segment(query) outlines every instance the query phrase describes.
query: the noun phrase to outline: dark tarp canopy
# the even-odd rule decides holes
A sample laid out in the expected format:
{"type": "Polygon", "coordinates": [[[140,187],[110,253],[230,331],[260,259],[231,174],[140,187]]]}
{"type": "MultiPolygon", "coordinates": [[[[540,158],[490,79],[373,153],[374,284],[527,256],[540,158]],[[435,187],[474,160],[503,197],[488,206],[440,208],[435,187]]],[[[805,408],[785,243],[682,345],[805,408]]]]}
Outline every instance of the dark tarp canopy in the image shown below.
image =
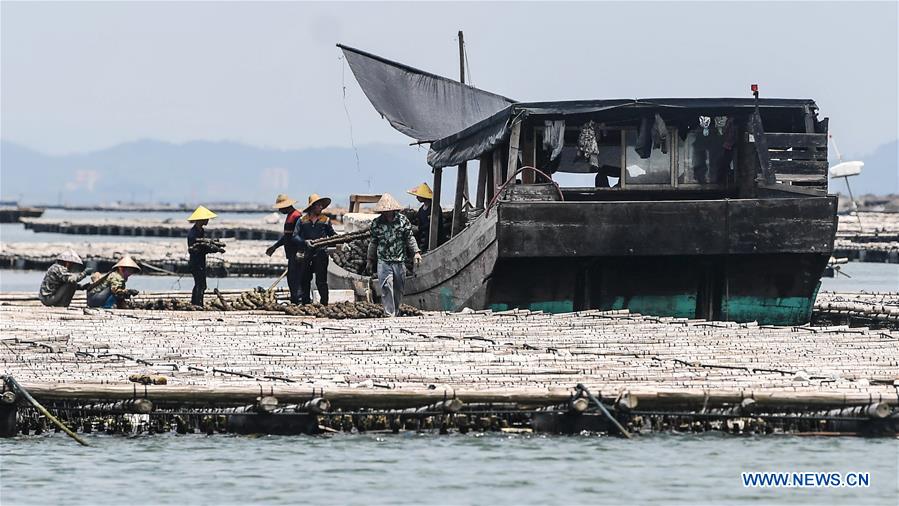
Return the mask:
{"type": "MultiPolygon", "coordinates": [[[[433,167],[442,167],[456,165],[466,161],[475,159],[493,150],[495,146],[507,140],[513,124],[530,116],[537,116],[546,119],[561,119],[573,116],[580,116],[601,121],[613,111],[624,109],[692,109],[699,113],[721,114],[741,110],[749,112],[756,106],[755,99],[719,98],[651,98],[647,99],[629,99],[515,103],[478,123],[433,142],[428,155],[428,163],[433,167]]],[[[800,109],[807,107],[813,111],[817,109],[814,101],[802,99],[760,99],[759,106],[763,109],[785,108],[800,109]]]]}
{"type": "Polygon", "coordinates": [[[342,50],[352,71],[367,97],[375,108],[397,130],[419,141],[432,141],[449,136],[481,121],[508,107],[514,101],[505,97],[481,90],[444,77],[432,74],[356,49],[338,44],[342,50]]]}

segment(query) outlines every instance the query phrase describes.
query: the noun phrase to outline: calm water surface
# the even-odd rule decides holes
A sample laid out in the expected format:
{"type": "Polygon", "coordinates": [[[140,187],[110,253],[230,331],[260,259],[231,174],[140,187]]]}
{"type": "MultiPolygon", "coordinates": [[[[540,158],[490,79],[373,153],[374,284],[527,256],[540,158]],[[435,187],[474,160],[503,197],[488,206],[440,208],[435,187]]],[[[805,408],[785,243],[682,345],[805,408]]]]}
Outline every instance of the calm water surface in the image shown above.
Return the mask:
{"type": "Polygon", "coordinates": [[[634,440],[595,436],[453,435],[412,434],[317,437],[162,435],[132,437],[89,435],[90,448],[82,448],[61,434],[0,441],[0,500],[4,504],[249,504],[261,503],[360,504],[723,504],[898,504],[897,467],[899,441],[892,439],[831,438],[786,436],[742,437],[711,434],[642,436],[634,440]],[[739,473],[748,471],[870,471],[871,487],[862,489],[745,489],[739,473]]]}

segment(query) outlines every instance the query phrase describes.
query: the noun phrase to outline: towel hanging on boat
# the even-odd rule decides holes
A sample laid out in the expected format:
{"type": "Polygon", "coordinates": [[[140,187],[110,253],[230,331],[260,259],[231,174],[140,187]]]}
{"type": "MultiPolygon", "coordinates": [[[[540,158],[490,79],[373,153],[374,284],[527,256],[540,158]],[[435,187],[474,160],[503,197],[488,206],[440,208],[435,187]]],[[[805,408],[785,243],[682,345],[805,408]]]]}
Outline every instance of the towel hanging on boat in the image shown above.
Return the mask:
{"type": "Polygon", "coordinates": [[[558,121],[544,121],[543,150],[551,150],[550,161],[555,161],[561,153],[564,144],[565,124],[564,120],[558,121]]]}
{"type": "Polygon", "coordinates": [[[599,152],[597,137],[596,126],[595,122],[591,120],[584,124],[580,131],[577,143],[577,157],[587,159],[592,167],[597,167],[599,164],[598,158],[599,152]]]}
{"type": "Polygon", "coordinates": [[[667,141],[667,127],[664,121],[658,113],[656,113],[653,121],[648,115],[642,118],[635,146],[635,150],[641,158],[646,159],[650,157],[652,150],[658,148],[663,154],[667,154],[668,150],[667,141]]]}

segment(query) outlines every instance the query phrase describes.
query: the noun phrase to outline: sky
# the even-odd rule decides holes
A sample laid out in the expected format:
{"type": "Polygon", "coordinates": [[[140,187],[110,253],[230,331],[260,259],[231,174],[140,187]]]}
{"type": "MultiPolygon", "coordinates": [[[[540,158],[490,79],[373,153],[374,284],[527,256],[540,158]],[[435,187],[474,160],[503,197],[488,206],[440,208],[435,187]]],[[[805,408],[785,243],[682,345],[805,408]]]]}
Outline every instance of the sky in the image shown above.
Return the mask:
{"type": "Polygon", "coordinates": [[[843,152],[863,154],[897,138],[897,2],[699,3],[668,2],[528,3],[21,3],[1,2],[0,17],[0,137],[51,155],[86,152],[145,138],[181,143],[196,140],[226,140],[273,148],[335,147],[374,143],[408,144],[411,140],[393,130],[370,106],[334,44],[341,42],[444,76],[458,76],[457,30],[464,30],[473,85],[519,100],[710,96],[749,97],[749,83],[760,83],[762,97],[815,98],[843,152]]]}

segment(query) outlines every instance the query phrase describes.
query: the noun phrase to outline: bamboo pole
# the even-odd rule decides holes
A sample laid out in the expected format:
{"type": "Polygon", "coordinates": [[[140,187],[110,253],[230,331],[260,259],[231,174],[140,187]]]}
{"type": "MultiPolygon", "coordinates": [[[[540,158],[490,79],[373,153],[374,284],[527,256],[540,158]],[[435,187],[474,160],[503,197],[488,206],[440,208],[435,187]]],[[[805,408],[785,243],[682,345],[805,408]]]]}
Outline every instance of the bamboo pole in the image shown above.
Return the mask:
{"type": "Polygon", "coordinates": [[[56,426],[77,442],[83,446],[88,446],[90,445],[70,429],[53,415],[36,400],[32,397],[28,391],[23,387],[11,376],[3,376],[6,383],[15,391],[22,396],[36,409],[56,426]]]}

